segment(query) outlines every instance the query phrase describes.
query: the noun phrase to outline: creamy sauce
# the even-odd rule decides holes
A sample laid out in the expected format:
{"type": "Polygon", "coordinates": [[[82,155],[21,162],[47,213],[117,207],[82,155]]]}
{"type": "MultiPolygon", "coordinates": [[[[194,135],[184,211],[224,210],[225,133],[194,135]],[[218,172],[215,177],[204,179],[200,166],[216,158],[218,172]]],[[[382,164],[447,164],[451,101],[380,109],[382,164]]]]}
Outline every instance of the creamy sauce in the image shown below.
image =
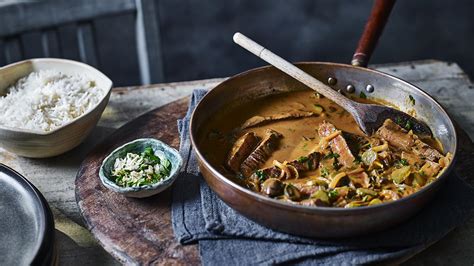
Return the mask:
{"type": "Polygon", "coordinates": [[[255,132],[259,136],[263,136],[266,129],[270,128],[282,134],[283,138],[279,142],[278,148],[266,162],[262,167],[267,167],[272,165],[273,160],[283,161],[296,158],[307,155],[319,142],[317,130],[319,124],[324,120],[331,122],[340,130],[359,135],[363,135],[355,121],[349,113],[337,105],[326,98],[318,98],[314,92],[309,90],[300,91],[276,94],[256,100],[252,102],[246,103],[232,110],[228,110],[225,114],[216,115],[213,120],[209,122],[204,132],[208,132],[201,140],[201,146],[207,160],[213,165],[221,168],[235,139],[249,131],[255,132]],[[319,105],[323,107],[324,111],[321,115],[317,115],[309,117],[276,121],[260,125],[243,130],[239,130],[239,127],[248,119],[254,116],[267,116],[284,113],[296,110],[315,112],[315,105],[319,105]]]}
{"type": "MultiPolygon", "coordinates": [[[[276,94],[252,101],[233,108],[228,108],[217,114],[200,130],[199,145],[206,160],[228,178],[245,187],[259,193],[289,202],[311,206],[355,207],[371,205],[399,199],[413,193],[439,176],[450,162],[451,154],[444,155],[439,142],[434,139],[422,139],[388,119],[372,137],[365,136],[349,113],[334,103],[311,90],[303,90],[276,94]]],[[[368,99],[353,99],[365,103],[382,104],[368,99]]]]}

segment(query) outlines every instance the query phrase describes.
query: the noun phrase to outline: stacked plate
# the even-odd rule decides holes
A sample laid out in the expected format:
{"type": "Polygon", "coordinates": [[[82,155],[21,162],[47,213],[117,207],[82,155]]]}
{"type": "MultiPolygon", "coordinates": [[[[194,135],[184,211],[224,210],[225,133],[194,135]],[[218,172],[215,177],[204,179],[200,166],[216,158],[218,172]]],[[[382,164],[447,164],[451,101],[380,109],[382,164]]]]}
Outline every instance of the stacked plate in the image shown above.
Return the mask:
{"type": "Polygon", "coordinates": [[[24,177],[12,169],[0,163],[0,261],[0,265],[51,265],[55,263],[54,244],[54,220],[50,209],[46,201],[39,191],[24,177]]]}

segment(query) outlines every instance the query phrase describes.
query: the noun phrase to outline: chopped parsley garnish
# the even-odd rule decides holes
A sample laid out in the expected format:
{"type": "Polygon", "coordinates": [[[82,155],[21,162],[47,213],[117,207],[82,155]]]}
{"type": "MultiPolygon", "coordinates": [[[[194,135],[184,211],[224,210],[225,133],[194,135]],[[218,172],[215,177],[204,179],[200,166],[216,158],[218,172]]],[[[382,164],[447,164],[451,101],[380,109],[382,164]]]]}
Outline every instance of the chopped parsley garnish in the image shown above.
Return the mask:
{"type": "Polygon", "coordinates": [[[398,116],[395,120],[395,123],[399,125],[403,124],[402,123],[402,119],[399,117],[398,116]]]}
{"type": "Polygon", "coordinates": [[[323,167],[320,172],[321,172],[321,176],[323,177],[327,177],[329,174],[329,172],[327,168],[323,167]]]}
{"type": "Polygon", "coordinates": [[[151,163],[158,164],[160,163],[160,161],[159,157],[155,155],[153,149],[151,147],[146,147],[142,153],[142,157],[147,158],[151,163]]]}
{"type": "Polygon", "coordinates": [[[136,187],[153,184],[162,180],[169,176],[172,166],[170,161],[163,155],[156,155],[152,147],[147,147],[139,154],[129,152],[122,158],[117,158],[114,163],[114,168],[111,174],[113,179],[117,185],[124,187],[136,187]]]}
{"type": "Polygon", "coordinates": [[[366,95],[362,90],[359,95],[359,97],[363,99],[367,99],[367,96],[366,95]]]}
{"type": "Polygon", "coordinates": [[[362,161],[360,156],[359,155],[355,155],[355,158],[353,162],[356,164],[360,164],[362,161]]]}
{"type": "Polygon", "coordinates": [[[407,120],[405,127],[405,129],[410,130],[411,130],[413,126],[413,122],[411,120],[407,120]]]}
{"type": "Polygon", "coordinates": [[[306,156],[302,156],[300,157],[296,160],[300,163],[303,163],[307,161],[308,161],[309,158],[306,156]]]}
{"type": "Polygon", "coordinates": [[[336,190],[332,190],[328,191],[328,196],[330,200],[335,200],[339,195],[338,191],[336,190]]]}
{"type": "Polygon", "coordinates": [[[337,161],[334,161],[333,163],[333,167],[335,170],[339,170],[341,166],[337,161]]]}
{"type": "Polygon", "coordinates": [[[307,149],[308,143],[304,143],[304,146],[303,144],[302,149],[303,151],[307,151],[307,149]]]}
{"type": "Polygon", "coordinates": [[[399,164],[400,164],[404,166],[408,166],[409,164],[407,160],[405,159],[401,159],[399,160],[399,164]]]}
{"type": "Polygon", "coordinates": [[[340,157],[340,155],[336,153],[332,153],[332,152],[330,153],[326,155],[325,155],[323,159],[328,159],[335,158],[335,159],[340,157]]]}
{"type": "Polygon", "coordinates": [[[266,180],[266,174],[261,170],[257,170],[255,173],[259,180],[261,182],[265,180],[266,180]]]}
{"type": "Polygon", "coordinates": [[[409,100],[412,105],[415,105],[416,102],[412,95],[409,95],[409,100]]]}

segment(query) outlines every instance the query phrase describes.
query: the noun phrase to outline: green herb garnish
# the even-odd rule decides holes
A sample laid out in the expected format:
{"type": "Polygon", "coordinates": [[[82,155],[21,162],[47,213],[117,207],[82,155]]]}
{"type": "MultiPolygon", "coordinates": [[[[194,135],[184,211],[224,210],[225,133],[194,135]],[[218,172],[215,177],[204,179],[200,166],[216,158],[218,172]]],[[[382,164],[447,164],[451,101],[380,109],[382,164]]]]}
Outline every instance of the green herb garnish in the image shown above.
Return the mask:
{"type": "Polygon", "coordinates": [[[328,196],[330,200],[334,200],[337,199],[338,195],[339,197],[339,194],[337,190],[332,190],[328,191],[328,196]]]}
{"type": "Polygon", "coordinates": [[[255,173],[255,174],[258,178],[259,181],[262,182],[266,180],[266,174],[261,170],[257,170],[255,173]]]}
{"type": "Polygon", "coordinates": [[[161,163],[160,162],[160,159],[154,153],[153,149],[151,147],[146,147],[142,153],[142,157],[146,158],[147,159],[151,162],[157,164],[161,163]]]}
{"type": "Polygon", "coordinates": [[[400,164],[404,166],[408,166],[409,164],[407,160],[405,159],[401,159],[399,160],[399,164],[400,164]]]}
{"type": "Polygon", "coordinates": [[[327,168],[325,167],[323,167],[320,172],[321,172],[321,176],[323,177],[327,177],[329,174],[329,172],[327,168]]]}
{"type": "Polygon", "coordinates": [[[367,96],[366,95],[362,90],[359,95],[359,97],[363,99],[367,99],[367,96]]]}
{"type": "Polygon", "coordinates": [[[172,164],[164,155],[157,156],[152,147],[146,147],[140,154],[132,153],[128,153],[122,158],[117,158],[114,163],[114,169],[112,172],[112,178],[117,185],[124,187],[136,187],[153,184],[164,179],[170,175],[172,164]]]}
{"type": "Polygon", "coordinates": [[[415,105],[416,102],[412,95],[409,95],[409,102],[413,105],[415,105]]]}
{"type": "Polygon", "coordinates": [[[305,151],[307,151],[307,148],[308,144],[306,143],[304,143],[303,147],[302,145],[302,150],[305,151]]]}
{"type": "Polygon", "coordinates": [[[332,152],[330,153],[326,155],[325,155],[323,159],[328,159],[335,158],[335,159],[340,157],[340,155],[336,153],[332,153],[332,152]]]}
{"type": "Polygon", "coordinates": [[[297,160],[299,163],[303,163],[309,160],[310,159],[306,156],[302,156],[297,159],[297,160]]]}
{"type": "Polygon", "coordinates": [[[399,117],[398,116],[395,120],[395,123],[399,125],[403,124],[402,123],[402,119],[399,117]]]}
{"type": "Polygon", "coordinates": [[[353,162],[356,164],[360,164],[362,161],[360,156],[359,155],[355,155],[355,158],[353,162]]]}

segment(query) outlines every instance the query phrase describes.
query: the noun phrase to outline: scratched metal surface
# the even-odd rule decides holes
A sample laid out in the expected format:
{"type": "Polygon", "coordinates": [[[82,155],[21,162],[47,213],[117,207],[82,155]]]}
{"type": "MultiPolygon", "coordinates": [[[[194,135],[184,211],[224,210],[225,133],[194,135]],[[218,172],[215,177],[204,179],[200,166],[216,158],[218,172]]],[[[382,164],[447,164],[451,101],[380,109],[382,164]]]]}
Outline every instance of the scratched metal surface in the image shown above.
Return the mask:
{"type": "MultiPolygon", "coordinates": [[[[89,137],[77,148],[63,155],[48,159],[29,159],[18,157],[0,148],[0,162],[12,167],[24,175],[42,192],[52,208],[55,217],[57,238],[60,265],[113,265],[118,263],[100,247],[87,230],[83,226],[83,222],[76,204],[74,193],[74,182],[77,170],[82,160],[93,147],[117,128],[136,117],[150,110],[190,94],[194,88],[211,88],[224,79],[207,80],[153,85],[148,86],[116,88],[113,92],[109,104],[98,125],[89,137]]],[[[378,65],[372,67],[400,77],[418,86],[434,96],[449,112],[453,117],[470,136],[474,139],[474,86],[464,72],[457,64],[431,60],[392,64],[378,65]]],[[[463,265],[474,263],[474,218],[456,229],[439,242],[411,259],[406,264],[463,265]]]]}

